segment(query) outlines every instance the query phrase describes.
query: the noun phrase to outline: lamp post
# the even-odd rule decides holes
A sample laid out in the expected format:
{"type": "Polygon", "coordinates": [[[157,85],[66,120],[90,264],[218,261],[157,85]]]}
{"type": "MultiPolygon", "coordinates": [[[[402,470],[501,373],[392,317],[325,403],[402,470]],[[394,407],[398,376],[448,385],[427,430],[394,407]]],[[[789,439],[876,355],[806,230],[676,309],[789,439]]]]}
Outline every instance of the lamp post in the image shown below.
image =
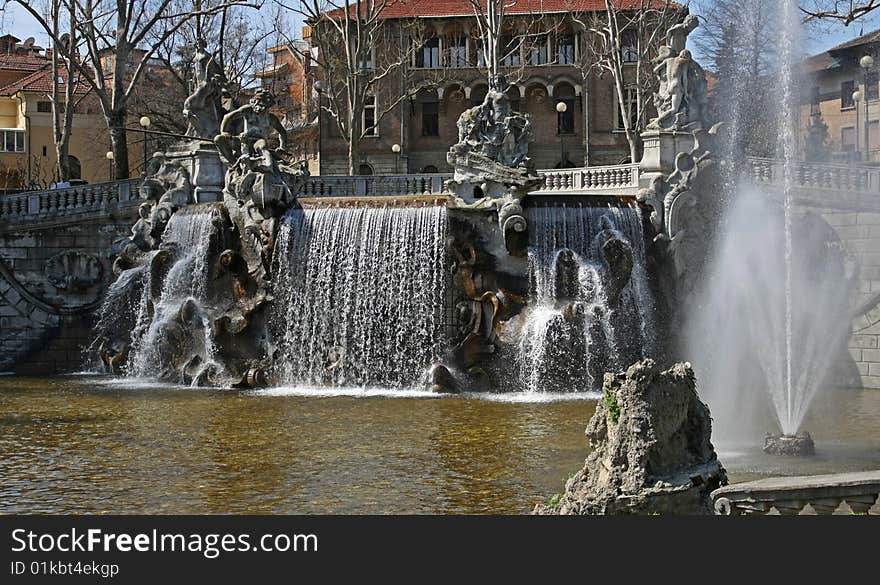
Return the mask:
{"type": "Polygon", "coordinates": [[[868,90],[869,76],[869,70],[874,66],[874,59],[869,55],[865,55],[860,59],[859,63],[864,72],[864,82],[865,86],[864,93],[865,121],[865,158],[866,162],[870,162],[871,158],[870,149],[869,124],[869,113],[868,108],[869,96],[870,94],[868,90]]]}
{"type": "Polygon", "coordinates": [[[861,94],[859,90],[852,93],[852,99],[855,106],[856,116],[856,120],[855,131],[856,129],[855,144],[856,158],[860,160],[861,159],[860,148],[860,114],[859,107],[860,109],[861,94]]]}
{"type": "Polygon", "coordinates": [[[565,168],[565,155],[563,137],[563,131],[562,116],[567,110],[567,103],[561,101],[556,104],[556,110],[558,113],[558,125],[560,140],[560,168],[565,168]]]}
{"type": "Polygon", "coordinates": [[[318,95],[318,115],[317,119],[318,131],[318,175],[322,175],[322,99],[322,95],[324,88],[324,84],[322,80],[317,80],[314,84],[314,88],[318,95]]]}
{"type": "Polygon", "coordinates": [[[143,151],[143,175],[145,176],[147,173],[147,154],[148,146],[147,139],[148,141],[147,130],[149,129],[151,122],[150,118],[146,116],[140,117],[139,123],[143,130],[143,143],[142,147],[143,151]]]}
{"type": "Polygon", "coordinates": [[[401,151],[401,146],[396,143],[392,145],[391,149],[395,156],[395,175],[399,174],[399,154],[401,151]]]}
{"type": "Polygon", "coordinates": [[[105,155],[108,161],[108,182],[113,182],[113,164],[114,156],[112,151],[107,151],[105,155]]]}

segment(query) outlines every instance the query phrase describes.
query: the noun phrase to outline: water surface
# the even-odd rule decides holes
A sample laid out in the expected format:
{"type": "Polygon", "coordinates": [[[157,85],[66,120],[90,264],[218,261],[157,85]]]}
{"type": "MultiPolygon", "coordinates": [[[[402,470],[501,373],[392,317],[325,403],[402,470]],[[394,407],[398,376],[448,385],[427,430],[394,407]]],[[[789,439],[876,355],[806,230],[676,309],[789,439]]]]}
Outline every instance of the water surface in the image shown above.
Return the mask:
{"type": "MultiPolygon", "coordinates": [[[[499,395],[490,400],[468,397],[436,397],[416,391],[393,397],[378,392],[275,389],[260,392],[182,388],[88,376],[68,376],[49,379],[0,376],[0,513],[279,513],[525,513],[563,488],[564,480],[581,466],[588,451],[583,431],[595,407],[595,400],[565,397],[499,395]]],[[[719,446],[719,453],[733,480],[777,474],[817,473],[880,467],[880,392],[842,391],[832,400],[817,400],[813,431],[819,456],[809,461],[782,460],[762,455],[755,447],[719,446]]]]}

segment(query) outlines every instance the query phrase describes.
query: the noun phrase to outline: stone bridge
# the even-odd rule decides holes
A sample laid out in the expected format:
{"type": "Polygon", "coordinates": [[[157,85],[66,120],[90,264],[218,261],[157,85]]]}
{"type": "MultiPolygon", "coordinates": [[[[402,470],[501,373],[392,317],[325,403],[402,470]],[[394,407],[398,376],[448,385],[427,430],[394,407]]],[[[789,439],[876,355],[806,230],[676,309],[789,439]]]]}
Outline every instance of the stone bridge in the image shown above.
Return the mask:
{"type": "Polygon", "coordinates": [[[74,188],[0,196],[0,371],[14,368],[19,373],[49,373],[82,369],[81,348],[90,341],[94,315],[106,288],[113,278],[111,267],[115,241],[129,235],[137,214],[137,180],[80,186],[74,188]]]}

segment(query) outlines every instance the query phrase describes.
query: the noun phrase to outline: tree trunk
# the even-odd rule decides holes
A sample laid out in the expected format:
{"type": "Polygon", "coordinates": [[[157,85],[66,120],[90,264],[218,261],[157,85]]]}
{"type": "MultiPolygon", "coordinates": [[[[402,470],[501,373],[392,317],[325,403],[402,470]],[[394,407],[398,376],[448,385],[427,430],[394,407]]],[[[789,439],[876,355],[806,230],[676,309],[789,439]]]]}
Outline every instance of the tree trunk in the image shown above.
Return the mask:
{"type": "Polygon", "coordinates": [[[70,167],[68,141],[60,141],[56,143],[57,173],[58,171],[59,182],[67,182],[71,179],[70,167]]]}
{"type": "Polygon", "coordinates": [[[352,138],[349,142],[348,156],[349,176],[355,176],[359,174],[360,156],[359,140],[352,138]]]}
{"type": "Polygon", "coordinates": [[[117,111],[110,112],[105,118],[110,131],[111,151],[113,154],[113,180],[125,180],[129,178],[129,167],[127,141],[127,134],[124,126],[125,120],[125,112],[117,111]]]}

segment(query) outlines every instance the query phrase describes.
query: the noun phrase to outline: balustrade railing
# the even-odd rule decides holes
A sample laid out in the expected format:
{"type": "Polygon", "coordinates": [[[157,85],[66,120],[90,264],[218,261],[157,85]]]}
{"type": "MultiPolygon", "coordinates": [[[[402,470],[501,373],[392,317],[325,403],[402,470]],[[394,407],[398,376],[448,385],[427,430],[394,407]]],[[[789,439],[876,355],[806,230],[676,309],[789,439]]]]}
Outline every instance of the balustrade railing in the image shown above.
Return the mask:
{"type": "MultiPolygon", "coordinates": [[[[872,167],[852,165],[804,162],[799,162],[792,165],[789,179],[792,186],[801,189],[840,191],[855,193],[880,193],[880,167],[872,167]]],[[[774,159],[750,158],[753,180],[759,183],[782,185],[786,179],[782,162],[774,159]]]]}
{"type": "Polygon", "coordinates": [[[807,476],[769,478],[760,480],[729,485],[713,491],[711,495],[717,515],[745,515],[768,514],[774,510],[783,515],[794,515],[812,512],[821,515],[828,515],[837,512],[849,512],[855,514],[867,514],[876,503],[880,492],[880,471],[863,472],[807,476]]]}
{"type": "Polygon", "coordinates": [[[537,194],[551,194],[565,192],[598,192],[630,191],[634,194],[639,185],[639,164],[626,164],[619,165],[547,170],[537,171],[544,179],[544,185],[532,193],[537,194]]]}
{"type": "Polygon", "coordinates": [[[119,204],[135,200],[139,197],[138,192],[139,179],[132,180],[84,185],[54,190],[30,191],[0,196],[0,223],[34,221],[46,218],[105,211],[119,204]]]}
{"type": "Polygon", "coordinates": [[[353,197],[427,195],[444,193],[444,182],[452,178],[452,174],[414,174],[410,175],[337,176],[317,176],[309,177],[299,197],[315,198],[326,197],[353,197]]]}

